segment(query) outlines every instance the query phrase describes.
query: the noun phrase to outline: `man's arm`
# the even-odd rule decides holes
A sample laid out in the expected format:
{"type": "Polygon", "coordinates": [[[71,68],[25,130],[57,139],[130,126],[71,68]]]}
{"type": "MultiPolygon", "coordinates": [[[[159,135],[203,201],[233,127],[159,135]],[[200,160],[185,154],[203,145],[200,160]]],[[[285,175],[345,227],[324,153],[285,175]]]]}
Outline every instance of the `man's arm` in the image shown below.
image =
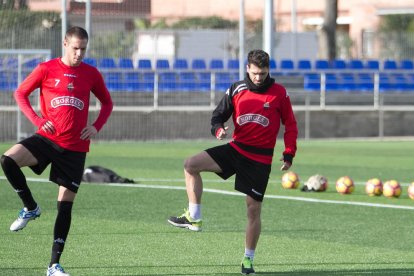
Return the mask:
{"type": "Polygon", "coordinates": [[[226,137],[226,131],[228,127],[224,127],[224,123],[230,118],[233,112],[233,107],[232,100],[230,96],[230,90],[227,90],[226,94],[224,96],[219,103],[215,109],[212,114],[211,123],[211,127],[212,125],[211,131],[212,135],[221,140],[222,139],[226,137]]]}
{"type": "Polygon", "coordinates": [[[298,132],[297,123],[295,117],[289,97],[286,91],[286,96],[283,100],[282,106],[281,119],[285,127],[284,138],[285,149],[283,153],[283,156],[282,160],[284,163],[281,168],[281,170],[288,170],[292,164],[294,155],[295,156],[297,148],[297,142],[298,132]]]}
{"type": "Polygon", "coordinates": [[[113,109],[113,104],[112,99],[108,90],[105,85],[104,81],[101,74],[98,71],[96,75],[97,81],[96,85],[95,87],[93,91],[92,91],[99,101],[100,101],[101,107],[99,114],[92,126],[95,127],[96,131],[99,132],[103,126],[107,121],[113,109]]]}
{"type": "Polygon", "coordinates": [[[42,74],[42,70],[40,66],[37,66],[27,77],[19,86],[14,93],[14,97],[19,107],[24,114],[31,122],[31,123],[39,128],[43,126],[48,120],[39,116],[34,110],[29,100],[29,96],[33,91],[41,87],[42,74]]]}

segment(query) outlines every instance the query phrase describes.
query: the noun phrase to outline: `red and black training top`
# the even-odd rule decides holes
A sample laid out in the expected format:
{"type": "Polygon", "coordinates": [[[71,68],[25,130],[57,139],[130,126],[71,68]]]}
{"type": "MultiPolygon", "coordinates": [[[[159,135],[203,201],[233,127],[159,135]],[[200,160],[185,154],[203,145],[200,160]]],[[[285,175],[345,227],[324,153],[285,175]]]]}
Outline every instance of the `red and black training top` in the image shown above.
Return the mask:
{"type": "Polygon", "coordinates": [[[294,157],[297,147],[296,143],[298,134],[297,125],[288,93],[282,85],[275,83],[273,79],[268,76],[263,86],[260,87],[254,86],[247,74],[244,80],[233,83],[213,112],[211,121],[212,127],[212,134],[215,135],[216,131],[219,127],[224,127],[224,123],[232,116],[234,127],[233,140],[229,144],[243,155],[255,161],[267,164],[272,164],[273,153],[281,123],[285,126],[284,139],[285,148],[283,152],[284,155],[290,155],[290,160],[294,157]]]}
{"type": "Polygon", "coordinates": [[[88,115],[91,91],[101,103],[101,109],[93,125],[98,131],[103,127],[112,111],[113,105],[111,97],[106,87],[102,76],[96,68],[82,62],[79,66],[73,67],[65,65],[60,58],[56,58],[38,65],[33,71],[21,84],[14,93],[14,97],[22,111],[33,124],[38,127],[37,133],[49,139],[63,148],[74,151],[83,152],[89,151],[90,140],[84,140],[80,139],[81,131],[88,123],[88,115]],[[35,112],[29,101],[29,95],[38,88],[40,89],[40,115],[35,112]],[[44,131],[41,128],[46,121],[51,121],[56,129],[55,133],[51,134],[44,131]]]}

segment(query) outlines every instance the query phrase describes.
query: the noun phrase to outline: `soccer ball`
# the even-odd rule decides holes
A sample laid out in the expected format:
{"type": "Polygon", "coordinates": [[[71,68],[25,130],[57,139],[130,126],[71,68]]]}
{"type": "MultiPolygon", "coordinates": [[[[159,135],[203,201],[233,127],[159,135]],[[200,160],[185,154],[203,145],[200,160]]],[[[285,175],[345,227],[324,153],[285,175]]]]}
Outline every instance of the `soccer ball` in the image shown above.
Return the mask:
{"type": "Polygon", "coordinates": [[[348,176],[344,176],[344,177],[339,178],[336,183],[336,189],[338,193],[345,194],[351,194],[354,190],[354,184],[353,180],[349,177],[348,176]]]}
{"type": "Polygon", "coordinates": [[[370,196],[378,196],[382,194],[383,189],[383,185],[381,180],[377,178],[371,178],[373,179],[369,179],[366,183],[365,188],[366,193],[370,196]]]}
{"type": "Polygon", "coordinates": [[[414,182],[412,182],[408,187],[408,194],[411,199],[414,200],[414,182]]]}
{"type": "Polygon", "coordinates": [[[386,181],[383,186],[383,195],[390,198],[393,197],[394,197],[398,198],[401,194],[401,187],[398,181],[394,180],[388,180],[390,181],[386,181]]]}
{"type": "Polygon", "coordinates": [[[296,189],[299,185],[300,183],[299,178],[297,174],[293,172],[286,172],[282,177],[282,184],[283,188],[288,189],[296,189]]]}
{"type": "Polygon", "coordinates": [[[310,177],[309,178],[304,184],[302,191],[311,192],[309,191],[321,192],[326,191],[326,190],[328,186],[328,180],[325,176],[317,174],[310,177]]]}

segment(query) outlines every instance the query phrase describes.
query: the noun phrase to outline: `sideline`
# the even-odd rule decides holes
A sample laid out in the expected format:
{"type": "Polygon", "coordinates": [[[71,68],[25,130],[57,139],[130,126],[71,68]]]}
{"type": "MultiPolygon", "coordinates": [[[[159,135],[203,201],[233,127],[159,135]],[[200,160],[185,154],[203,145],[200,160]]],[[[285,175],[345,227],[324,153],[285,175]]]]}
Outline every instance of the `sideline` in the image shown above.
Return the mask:
{"type": "MultiPolygon", "coordinates": [[[[317,203],[334,204],[338,204],[360,206],[382,208],[400,209],[409,210],[414,210],[414,206],[410,206],[389,204],[383,204],[371,203],[352,201],[328,200],[312,198],[302,197],[287,196],[273,195],[265,195],[265,198],[280,199],[299,201],[317,203]]],[[[90,183],[82,183],[82,185],[93,185],[118,187],[141,188],[156,189],[179,190],[184,190],[187,189],[183,186],[156,185],[146,184],[112,183],[104,183],[100,184],[90,183]]],[[[226,195],[239,196],[245,196],[242,193],[234,191],[228,191],[216,189],[204,188],[203,191],[206,192],[226,195]]],[[[33,178],[27,178],[27,181],[45,182],[49,182],[49,179],[33,178]]],[[[6,178],[0,175],[0,179],[4,179],[6,178]]]]}

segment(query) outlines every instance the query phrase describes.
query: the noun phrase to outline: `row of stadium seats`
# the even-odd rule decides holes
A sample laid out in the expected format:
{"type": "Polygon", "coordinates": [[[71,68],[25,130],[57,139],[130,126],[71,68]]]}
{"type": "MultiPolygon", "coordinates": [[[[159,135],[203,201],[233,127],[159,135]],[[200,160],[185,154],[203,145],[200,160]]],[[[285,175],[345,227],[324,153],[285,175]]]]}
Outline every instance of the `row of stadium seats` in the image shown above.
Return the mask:
{"type": "MultiPolygon", "coordinates": [[[[333,74],[329,73],[325,75],[325,85],[326,91],[373,91],[375,82],[373,74],[361,73],[345,73],[333,74]]],[[[405,92],[410,91],[414,91],[414,73],[409,73],[405,74],[401,73],[379,73],[379,92],[396,91],[405,92]]],[[[321,75],[319,74],[310,73],[304,75],[304,89],[308,91],[320,91],[321,87],[321,75]]]]}
{"type": "MultiPolygon", "coordinates": [[[[107,68],[100,69],[104,77],[110,91],[154,91],[155,74],[159,79],[158,85],[159,91],[210,91],[212,85],[219,91],[223,91],[227,89],[231,83],[239,79],[237,70],[158,70],[146,70],[107,68]],[[212,74],[215,74],[215,83],[211,84],[212,74]]],[[[333,70],[326,70],[326,91],[373,91],[374,87],[374,72],[369,70],[365,67],[357,68],[355,60],[350,60],[348,64],[354,64],[355,69],[343,71],[339,69],[333,70]]],[[[397,70],[401,67],[386,65],[389,69],[393,68],[396,70],[385,70],[379,71],[379,87],[380,91],[414,91],[414,70],[397,70]]],[[[321,87],[321,77],[320,72],[310,71],[290,70],[281,70],[275,69],[272,65],[271,75],[277,77],[281,75],[295,76],[303,79],[304,83],[303,88],[307,91],[320,91],[321,87]]],[[[17,85],[17,70],[11,67],[5,68],[0,68],[0,90],[7,91],[16,89],[17,85]]],[[[371,68],[377,68],[379,62],[369,61],[371,68]]],[[[25,67],[23,69],[23,78],[32,70],[25,67]]],[[[39,60],[31,60],[29,64],[33,68],[39,61],[39,60]]],[[[151,65],[151,60],[140,60],[140,62],[151,65]]],[[[405,64],[407,69],[408,60],[405,63],[401,60],[400,65],[405,64]]],[[[318,60],[314,64],[327,64],[318,60]]]]}
{"type": "MultiPolygon", "coordinates": [[[[224,60],[220,59],[211,59],[208,63],[203,59],[194,59],[190,61],[181,58],[175,59],[172,63],[167,59],[157,59],[153,65],[151,59],[139,59],[135,65],[132,59],[125,58],[121,58],[117,61],[112,58],[103,58],[99,59],[89,58],[84,58],[85,62],[99,68],[115,68],[134,69],[134,68],[147,70],[156,69],[170,69],[185,70],[189,69],[198,70],[203,70],[207,69],[212,70],[238,70],[240,66],[239,59],[233,59],[224,60]]],[[[410,70],[414,69],[414,63],[411,59],[398,60],[400,61],[390,59],[382,61],[376,60],[367,60],[353,59],[349,60],[337,59],[330,61],[323,59],[318,59],[314,61],[302,59],[296,61],[289,59],[283,59],[278,62],[272,58],[270,61],[270,69],[273,70],[277,69],[284,70],[317,70],[334,69],[338,70],[349,69],[391,70],[410,70]]]]}
{"type": "MultiPolygon", "coordinates": [[[[133,69],[152,70],[167,70],[171,69],[182,70],[186,70],[190,69],[197,70],[238,70],[240,66],[238,59],[230,59],[226,60],[218,59],[211,59],[208,63],[203,59],[193,59],[191,62],[186,59],[178,58],[171,63],[168,59],[157,59],[153,65],[151,59],[140,59],[134,64],[133,60],[129,58],[121,58],[117,59],[111,58],[102,58],[98,59],[92,58],[85,58],[84,62],[102,69],[125,69],[129,70],[133,69]]],[[[337,59],[330,61],[323,59],[318,59],[314,61],[302,59],[296,61],[289,59],[283,59],[278,62],[271,58],[270,63],[270,70],[290,71],[299,70],[299,71],[308,70],[327,70],[331,69],[340,70],[359,70],[363,69],[376,70],[414,70],[414,61],[409,59],[397,60],[388,59],[383,61],[375,60],[367,60],[353,59],[349,60],[337,59]]],[[[0,59],[0,68],[10,68],[17,67],[17,58],[0,59]]],[[[38,57],[24,62],[23,69],[32,69],[42,61],[38,57]]]]}
{"type": "MultiPolygon", "coordinates": [[[[175,72],[171,71],[155,73],[150,71],[146,72],[128,71],[129,72],[109,71],[103,71],[103,75],[108,88],[112,92],[124,91],[131,92],[150,92],[154,91],[156,80],[160,92],[173,92],[177,91],[190,92],[207,92],[213,89],[219,91],[225,91],[231,84],[239,79],[238,72],[219,72],[183,71],[175,72]],[[211,82],[214,73],[214,83],[211,82]]],[[[326,91],[374,91],[374,74],[359,71],[355,73],[329,73],[325,74],[325,85],[326,91]]],[[[405,92],[409,91],[414,92],[414,72],[410,73],[381,73],[378,75],[379,79],[379,88],[380,92],[397,91],[405,92]]],[[[301,78],[303,77],[303,88],[307,91],[320,91],[321,87],[321,74],[315,73],[305,73],[301,78]]],[[[13,90],[17,88],[17,72],[0,72],[0,90],[7,91],[13,90]]]]}

